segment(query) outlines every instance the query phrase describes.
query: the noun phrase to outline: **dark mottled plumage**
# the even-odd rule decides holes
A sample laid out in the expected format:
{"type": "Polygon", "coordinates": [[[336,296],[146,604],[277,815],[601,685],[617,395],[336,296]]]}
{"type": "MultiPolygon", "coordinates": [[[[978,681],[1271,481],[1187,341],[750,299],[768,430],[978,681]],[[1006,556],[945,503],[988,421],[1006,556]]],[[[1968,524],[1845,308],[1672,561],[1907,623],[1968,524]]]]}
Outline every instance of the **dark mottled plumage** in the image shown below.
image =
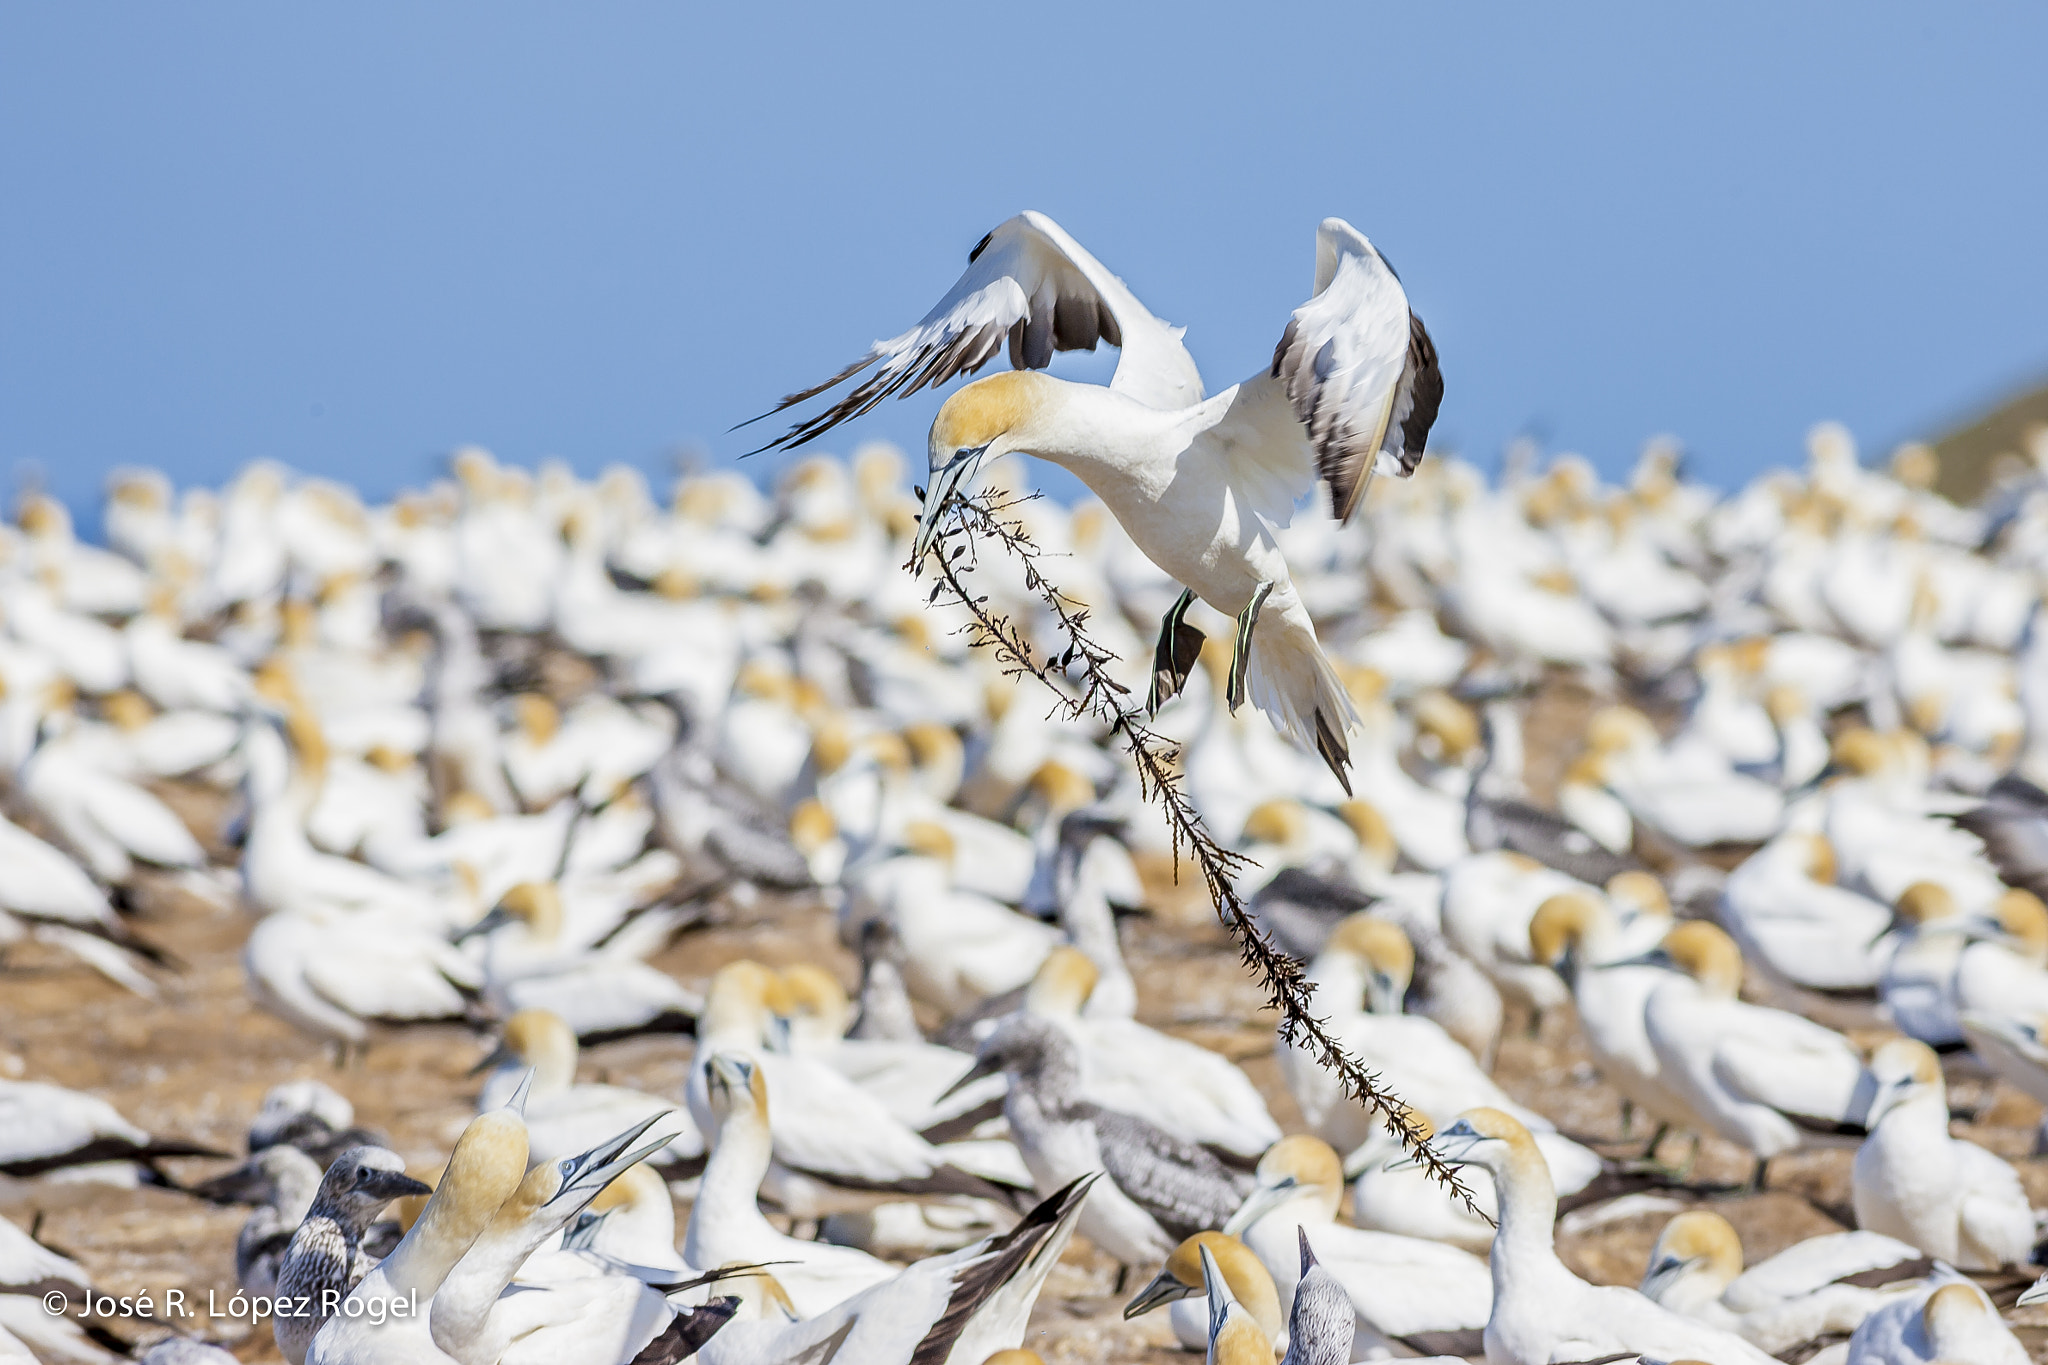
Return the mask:
{"type": "Polygon", "coordinates": [[[293,1236],[277,1273],[277,1294],[308,1301],[313,1311],[306,1314],[280,1314],[273,1318],[274,1335],[281,1352],[295,1365],[300,1365],[325,1318],[317,1312],[324,1292],[331,1289],[344,1295],[362,1279],[376,1259],[363,1248],[364,1235],[382,1210],[393,1198],[429,1193],[429,1186],[404,1174],[402,1158],[382,1147],[362,1146],[344,1153],[328,1168],[308,1214],[293,1236]]]}

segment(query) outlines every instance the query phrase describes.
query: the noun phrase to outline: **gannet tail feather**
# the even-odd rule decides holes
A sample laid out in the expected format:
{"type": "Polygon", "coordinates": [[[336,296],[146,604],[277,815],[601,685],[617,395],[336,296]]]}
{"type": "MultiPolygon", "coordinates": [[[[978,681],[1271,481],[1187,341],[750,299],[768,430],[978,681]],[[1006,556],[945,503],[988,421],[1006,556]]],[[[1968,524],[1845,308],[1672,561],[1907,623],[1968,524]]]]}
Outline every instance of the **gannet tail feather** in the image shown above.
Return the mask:
{"type": "Polygon", "coordinates": [[[1347,733],[1359,723],[1356,708],[1310,628],[1269,611],[1256,630],[1247,679],[1250,700],[1299,747],[1320,755],[1349,794],[1347,733]]]}

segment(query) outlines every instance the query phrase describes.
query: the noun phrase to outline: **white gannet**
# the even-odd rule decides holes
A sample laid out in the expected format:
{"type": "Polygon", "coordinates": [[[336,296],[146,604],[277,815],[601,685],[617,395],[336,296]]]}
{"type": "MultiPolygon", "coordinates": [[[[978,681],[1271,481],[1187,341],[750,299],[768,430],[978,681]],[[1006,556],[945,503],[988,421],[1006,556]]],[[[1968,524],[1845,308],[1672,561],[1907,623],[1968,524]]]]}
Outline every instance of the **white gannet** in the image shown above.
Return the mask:
{"type": "Polygon", "coordinates": [[[757,1199],[773,1153],[774,1113],[765,1076],[750,1060],[718,1052],[702,1063],[707,1111],[705,1127],[711,1151],[685,1233],[682,1253],[687,1263],[702,1270],[734,1262],[775,1263],[775,1272],[800,1317],[810,1318],[896,1273],[890,1265],[858,1249],[796,1239],[775,1230],[759,1210],[757,1199]]]}
{"type": "MultiPolygon", "coordinates": [[[[922,1359],[948,1365],[1004,1360],[995,1353],[1016,1351],[1044,1281],[1067,1244],[1095,1177],[1078,1179],[1034,1207],[1015,1228],[953,1253],[921,1260],[812,1320],[794,1321],[779,1312],[729,1324],[697,1351],[702,1365],[781,1365],[800,1360],[888,1361],[922,1359]]],[[[751,1278],[757,1283],[773,1278],[765,1272],[751,1278]]]]}
{"type": "Polygon", "coordinates": [[[743,959],[719,968],[710,986],[685,1095],[700,1129],[710,1124],[708,1058],[723,1053],[746,1059],[762,1074],[774,1107],[773,1162],[767,1178],[768,1196],[793,1216],[812,1218],[906,1196],[963,1196],[1007,1202],[1029,1179],[1016,1154],[1007,1144],[974,1142],[937,1146],[891,1115],[887,1104],[817,1057],[770,1052],[765,1045],[773,1017],[767,1002],[775,977],[756,963],[743,959]]]}
{"type": "Polygon", "coordinates": [[[1320,646],[1274,539],[1320,476],[1332,486],[1332,511],[1343,521],[1355,512],[1375,470],[1408,476],[1419,462],[1443,392],[1434,346],[1393,272],[1367,240],[1340,219],[1325,219],[1318,231],[1315,294],[1291,318],[1269,370],[1204,401],[1200,377],[1176,330],[1150,315],[1124,286],[1050,219],[1029,210],[997,227],[970,254],[969,269],[923,321],[824,383],[790,396],[776,410],[813,397],[880,361],[881,368],[820,415],[799,424],[770,445],[797,446],[883,400],[982,366],[1008,333],[1015,372],[977,381],[947,399],[929,434],[931,481],[913,553],[919,559],[936,534],[945,505],[984,461],[1017,450],[1069,468],[1103,501],[1148,558],[1188,589],[1166,618],[1155,668],[1154,704],[1178,690],[1200,636],[1184,620],[1194,595],[1237,621],[1229,690],[1233,710],[1247,695],[1302,747],[1319,753],[1342,781],[1355,712],[1320,646]],[[1099,339],[1121,348],[1117,371],[1106,389],[1037,375],[1057,350],[1092,349],[1099,339]]]}
{"type": "Polygon", "coordinates": [[[1892,917],[1885,905],[1837,881],[1837,863],[1832,845],[1817,831],[1790,828],[1751,855],[1724,881],[1716,915],[1770,988],[1779,1003],[1810,1010],[1823,1002],[1874,1022],[1877,985],[1898,939],[1890,931],[1892,917]]]}
{"type": "MultiPolygon", "coordinates": [[[[1402,1004],[1414,967],[1414,949],[1403,930],[1391,921],[1363,911],[1342,921],[1311,965],[1307,976],[1318,985],[1318,1004],[1331,1012],[1325,1026],[1351,1056],[1379,1074],[1404,1103],[1441,1125],[1468,1108],[1484,1106],[1511,1111],[1534,1131],[1564,1190],[1576,1193],[1601,1172],[1599,1156],[1555,1132],[1549,1119],[1512,1101],[1463,1046],[1432,1020],[1402,1013],[1402,1004]]],[[[1376,1114],[1360,1106],[1304,1044],[1284,1043],[1278,1053],[1283,1076],[1311,1131],[1336,1148],[1348,1152],[1370,1141],[1383,1124],[1376,1114]]]]}
{"type": "Polygon", "coordinates": [[[456,1144],[446,1168],[420,1216],[391,1254],[369,1271],[344,1298],[338,1311],[320,1326],[303,1358],[313,1365],[446,1365],[450,1358],[433,1343],[429,1318],[431,1300],[451,1270],[524,1178],[527,1153],[524,1124],[513,1106],[473,1118],[456,1144]]]}
{"type": "Polygon", "coordinates": [[[1982,1289],[1959,1277],[1937,1277],[1926,1291],[1899,1297],[1870,1314],[1851,1337],[1844,1365],[2028,1365],[2032,1356],[2007,1327],[1982,1289]]]}
{"type": "Polygon", "coordinates": [[[429,1324],[435,1344],[464,1365],[614,1365],[631,1359],[668,1325],[673,1312],[660,1293],[632,1275],[588,1275],[579,1263],[567,1278],[545,1274],[546,1255],[529,1259],[568,1224],[608,1182],[668,1139],[663,1128],[652,1142],[633,1150],[646,1132],[662,1124],[667,1114],[654,1116],[577,1156],[534,1165],[449,1273],[434,1296],[429,1324]]]}
{"type": "Polygon", "coordinates": [[[158,1159],[181,1156],[223,1157],[227,1154],[202,1144],[154,1135],[125,1118],[106,1100],[53,1084],[0,1078],[0,1175],[27,1177],[72,1166],[115,1161],[137,1162],[150,1169],[158,1159]]]}
{"type": "Polygon", "coordinates": [[[1553,1243],[1556,1197],[1547,1166],[1526,1129],[1509,1114],[1477,1108],[1432,1138],[1431,1146],[1445,1162],[1487,1170],[1495,1185],[1501,1220],[1491,1255],[1492,1309],[1484,1334],[1486,1359],[1494,1365],[1544,1365],[1640,1353],[1668,1360],[1710,1360],[1715,1365],[1768,1365],[1774,1358],[1731,1332],[1705,1325],[1667,1310],[1633,1289],[1590,1285],[1571,1272],[1558,1257],[1553,1243]]]}
{"type": "Polygon", "coordinates": [[[1281,1137],[1258,1090],[1235,1064],[1206,1048],[1155,1030],[1130,1018],[1091,1016],[1085,1009],[1100,976],[1094,962],[1077,947],[1062,947],[1050,953],[1025,993],[1024,1009],[1061,1027],[1081,1052],[1082,1098],[1108,1109],[1139,1117],[1184,1140],[1216,1148],[1250,1161],[1281,1137]]]}
{"type": "Polygon", "coordinates": [[[1202,1350],[1209,1340],[1207,1291],[1203,1275],[1203,1257],[1205,1252],[1226,1284],[1233,1300],[1245,1310],[1268,1338],[1277,1343],[1284,1341],[1286,1320],[1273,1279],[1263,1263],[1237,1237],[1207,1229],[1181,1241],[1159,1272],[1121,1310],[1128,1321],[1163,1305],[1170,1305],[1170,1321],[1179,1343],[1191,1350],[1202,1350]]]}
{"type": "Polygon", "coordinates": [[[1927,1254],[1967,1270],[1994,1270],[2028,1260],[2035,1240],[2034,1219],[2018,1175],[2010,1165],[1980,1146],[1949,1136],[1946,1088],[1937,1057],[1923,1042],[1896,1038],[1878,1049],[1868,1066],[1877,1093],[1869,1102],[1870,1135],[1858,1150],[1853,1167],[1853,1200],[1858,1226],[1910,1242],[1927,1254]]]}
{"type": "Polygon", "coordinates": [[[1780,1357],[1825,1337],[1850,1334],[1875,1309],[1925,1276],[1931,1265],[1912,1245],[1868,1231],[1827,1234],[1807,1239],[1745,1271],[1741,1243],[1733,1227],[1718,1213],[1697,1209],[1674,1216],[1660,1234],[1638,1289],[1666,1308],[1733,1332],[1780,1357]]]}
{"type": "MultiPolygon", "coordinates": [[[[477,1103],[480,1113],[504,1106],[507,1096],[522,1086],[530,1087],[523,1107],[532,1161],[560,1160],[592,1148],[607,1134],[616,1133],[632,1123],[676,1109],[674,1103],[623,1086],[576,1082],[580,1049],[575,1033],[563,1019],[547,1010],[521,1010],[506,1021],[497,1046],[471,1072],[489,1071],[477,1103]]],[[[655,1160],[684,1165],[704,1156],[704,1141],[687,1113],[678,1111],[664,1126],[672,1135],[655,1160]]]]}
{"type": "Polygon", "coordinates": [[[1869,1087],[1858,1052],[1843,1036],[1799,1016],[1738,1000],[1742,963],[1738,947],[1723,931],[1704,921],[1681,922],[1643,961],[1678,969],[1651,993],[1645,1011],[1646,1028],[1664,1079],[1689,1110],[1693,1131],[1715,1134],[1756,1154],[1755,1186],[1762,1187],[1770,1157],[1805,1146],[1854,1142],[1863,1135],[1869,1087]]]}
{"type": "Polygon", "coordinates": [[[401,1157],[384,1147],[358,1146],[341,1154],[320,1180],[314,1198],[288,1240],[274,1268],[274,1292],[308,1311],[281,1311],[273,1315],[273,1335],[279,1350],[293,1365],[302,1365],[312,1342],[335,1305],[363,1279],[376,1259],[364,1246],[365,1235],[387,1204],[400,1198],[430,1194],[430,1186],[405,1174],[401,1157]]]}
{"type": "Polygon", "coordinates": [[[1485,1263],[1469,1252],[1436,1242],[1342,1225],[1335,1220],[1343,1194],[1343,1174],[1335,1151],[1315,1137],[1296,1135],[1281,1140],[1259,1162],[1256,1185],[1224,1228],[1243,1240],[1274,1277],[1283,1311],[1292,1312],[1298,1300],[1301,1245],[1313,1246],[1316,1258],[1340,1286],[1355,1315],[1355,1353],[1477,1354],[1492,1290],[1485,1263]]]}
{"type": "Polygon", "coordinates": [[[1102,1250],[1127,1265],[1144,1266],[1165,1260],[1179,1240],[1205,1228],[1219,1228],[1240,1203],[1241,1185],[1206,1149],[1171,1135],[1143,1119],[1098,1106],[1081,1098],[1080,1056],[1074,1042],[1053,1023],[1023,1012],[1005,1019],[982,1044],[972,1068],[961,1077],[961,1083],[1001,1071],[1009,1078],[1003,1106],[1011,1133],[1039,1189],[1050,1191],[1091,1172],[1106,1172],[1110,1179],[1096,1190],[1082,1216],[1081,1231],[1102,1250]]]}
{"type": "MultiPolygon", "coordinates": [[[[1580,1025],[1597,1067],[1627,1102],[1651,1116],[1659,1125],[1685,1125],[1692,1119],[1684,1102],[1663,1077],[1661,1064],[1646,1030],[1645,1005],[1666,974],[1656,967],[1612,965],[1633,953],[1617,917],[1605,900],[1581,893],[1565,893],[1546,899],[1530,922],[1531,948],[1534,959],[1554,966],[1572,991],[1580,1025]]],[[[1669,926],[1669,914],[1637,917],[1654,932],[1659,922],[1669,926]]]]}

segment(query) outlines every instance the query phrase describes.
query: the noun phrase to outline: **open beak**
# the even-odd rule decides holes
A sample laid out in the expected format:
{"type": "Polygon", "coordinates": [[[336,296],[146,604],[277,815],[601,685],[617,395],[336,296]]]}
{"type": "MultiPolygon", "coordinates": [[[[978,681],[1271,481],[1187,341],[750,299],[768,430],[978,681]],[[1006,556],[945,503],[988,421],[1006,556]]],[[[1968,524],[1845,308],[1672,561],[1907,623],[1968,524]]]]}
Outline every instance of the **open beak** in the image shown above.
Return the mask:
{"type": "Polygon", "coordinates": [[[591,1199],[622,1172],[672,1141],[674,1133],[665,1131],[657,1140],[635,1147],[631,1145],[650,1129],[673,1114],[674,1110],[663,1110],[622,1133],[578,1156],[565,1159],[562,1163],[563,1185],[548,1203],[574,1198],[580,1202],[591,1199]]]}
{"type": "Polygon", "coordinates": [[[2048,1275],[2045,1275],[2023,1291],[2016,1301],[2016,1306],[2028,1306],[2048,1300],[2048,1275]]]}
{"type": "Polygon", "coordinates": [[[1122,1317],[1127,1320],[1133,1319],[1165,1304],[1192,1296],[1199,1291],[1181,1283],[1167,1270],[1163,1270],[1133,1297],[1122,1310],[1122,1317]]]}
{"type": "Polygon", "coordinates": [[[926,493],[912,550],[911,562],[913,566],[919,565],[936,538],[944,509],[959,491],[962,484],[974,473],[987,449],[986,445],[958,451],[943,465],[931,472],[931,484],[926,493]]]}
{"type": "Polygon", "coordinates": [[[1602,962],[1594,964],[1597,970],[1606,970],[1615,968],[1648,966],[1657,967],[1669,970],[1674,968],[1674,960],[1666,949],[1660,945],[1642,953],[1631,957],[1602,962]]]}
{"type": "Polygon", "coordinates": [[[997,1074],[1002,1069],[993,1060],[978,1057],[971,1068],[962,1075],[937,1097],[938,1102],[953,1096],[974,1082],[986,1076],[997,1074]]]}

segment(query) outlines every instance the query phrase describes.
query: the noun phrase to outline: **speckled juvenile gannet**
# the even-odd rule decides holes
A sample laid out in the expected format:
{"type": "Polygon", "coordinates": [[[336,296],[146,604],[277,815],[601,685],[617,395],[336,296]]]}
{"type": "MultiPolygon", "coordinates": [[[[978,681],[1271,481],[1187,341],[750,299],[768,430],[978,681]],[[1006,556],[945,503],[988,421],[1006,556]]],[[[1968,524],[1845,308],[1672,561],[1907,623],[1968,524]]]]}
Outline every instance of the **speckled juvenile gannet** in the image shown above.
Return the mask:
{"type": "Polygon", "coordinates": [[[404,1174],[402,1158],[385,1148],[364,1146],[353,1149],[338,1158],[323,1177],[309,1209],[292,1236],[276,1269],[275,1293],[306,1304],[310,1312],[280,1312],[273,1316],[273,1333],[280,1352],[294,1365],[300,1365],[328,1315],[324,1295],[349,1293],[368,1271],[372,1260],[362,1250],[363,1235],[387,1204],[400,1197],[429,1194],[429,1186],[404,1174]]]}
{"type": "Polygon", "coordinates": [[[1141,552],[1186,588],[1162,624],[1151,699],[1154,707],[1177,691],[1192,667],[1201,636],[1184,618],[1195,595],[1237,621],[1228,692],[1233,711],[1247,696],[1299,745],[1318,753],[1344,782],[1355,709],[1325,656],[1275,539],[1319,477],[1331,486],[1333,514],[1346,520],[1358,509],[1374,471],[1410,475],[1419,462],[1443,392],[1435,348],[1393,271],[1365,237],[1339,218],[1325,219],[1318,229],[1315,296],[1294,311],[1269,369],[1205,401],[1199,374],[1176,329],[1151,316],[1122,283],[1046,216],[1028,211],[998,226],[970,253],[968,272],[914,329],[873,346],[865,357],[824,383],[791,395],[776,410],[814,397],[879,362],[881,367],[832,406],[771,442],[771,447],[799,446],[883,401],[982,367],[1008,334],[1013,372],[974,382],[947,399],[929,434],[931,481],[912,556],[922,559],[948,502],[984,461],[1014,451],[1049,460],[1072,471],[1110,508],[1141,552]],[[1058,350],[1093,349],[1101,339],[1121,348],[1117,370],[1107,388],[1037,375],[1058,350]]]}
{"type": "Polygon", "coordinates": [[[433,1343],[428,1315],[433,1294],[524,1177],[527,1153],[524,1125],[515,1108],[509,1106],[474,1118],[458,1139],[446,1169],[422,1213],[396,1249],[357,1283],[337,1312],[321,1326],[304,1358],[314,1365],[446,1365],[450,1358],[433,1343]],[[390,1311],[403,1300],[407,1310],[403,1317],[390,1311]]]}
{"type": "Polygon", "coordinates": [[[1945,1082],[1937,1057],[1927,1045],[1911,1039],[1895,1039],[1878,1048],[1868,1067],[1876,1092],[1870,1103],[1871,1134],[1858,1150],[1853,1167],[1853,1199],[1858,1226],[1908,1241],[1927,1254],[1966,1270],[1993,1270],[2028,1260],[2035,1238],[2034,1220],[2020,1177],[2010,1165],[1982,1147],[1950,1136],[1945,1082]]]}
{"type": "Polygon", "coordinates": [[[1668,1360],[1709,1360],[1715,1365],[1769,1365],[1774,1358],[1734,1334],[1677,1315],[1631,1289],[1589,1285],[1560,1261],[1553,1242],[1557,1200],[1548,1169],[1527,1130],[1509,1114],[1476,1108],[1436,1135],[1430,1144],[1442,1159],[1457,1166],[1476,1165],[1492,1174],[1501,1218],[1491,1257],[1492,1311],[1484,1333],[1486,1359],[1494,1365],[1548,1365],[1552,1362],[1614,1358],[1615,1353],[1641,1353],[1668,1360]]]}
{"type": "Polygon", "coordinates": [[[1010,1079],[1003,1106],[1011,1132],[1039,1189],[1049,1191],[1091,1172],[1107,1172],[1110,1181],[1098,1188],[1082,1215],[1081,1231],[1102,1250],[1128,1265],[1145,1266],[1166,1260],[1179,1240],[1202,1229],[1220,1227],[1241,1202],[1238,1182],[1208,1150],[1177,1138],[1141,1118],[1100,1107],[1081,1098],[1079,1055],[1072,1041],[1052,1023],[1027,1013],[1008,1017],[983,1043],[975,1062],[959,1083],[1001,1071],[1010,1079]]]}

